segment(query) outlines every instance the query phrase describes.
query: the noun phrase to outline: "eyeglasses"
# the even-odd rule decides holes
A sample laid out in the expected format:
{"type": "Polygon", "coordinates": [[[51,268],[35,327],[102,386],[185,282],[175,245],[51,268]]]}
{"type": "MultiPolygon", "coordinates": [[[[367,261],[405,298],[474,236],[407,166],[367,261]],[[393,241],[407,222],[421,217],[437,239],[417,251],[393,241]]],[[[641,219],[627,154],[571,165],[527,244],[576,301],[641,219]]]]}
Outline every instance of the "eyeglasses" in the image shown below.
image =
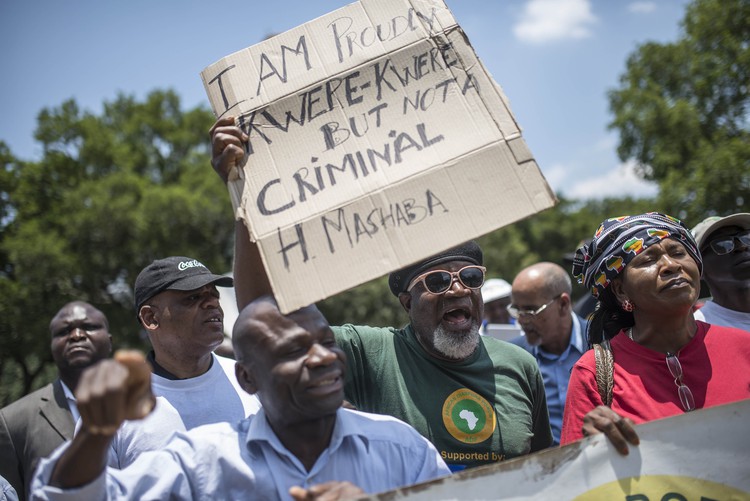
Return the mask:
{"type": "Polygon", "coordinates": [[[694,398],[692,393],[688,386],[683,383],[683,373],[681,365],[676,355],[671,353],[667,353],[666,358],[666,364],[671,374],[678,389],[678,393],[683,409],[687,412],[694,410],[695,408],[694,398]]]}
{"type": "Polygon", "coordinates": [[[535,317],[540,314],[551,304],[562,296],[562,293],[536,309],[528,309],[524,310],[517,308],[514,304],[509,304],[506,308],[511,317],[517,319],[522,316],[535,317]]]}
{"type": "Polygon", "coordinates": [[[428,293],[435,294],[442,294],[448,291],[457,279],[465,288],[472,289],[479,289],[484,283],[486,267],[470,265],[462,268],[455,272],[443,270],[433,270],[420,275],[411,281],[407,289],[408,292],[419,283],[422,282],[428,293]]]}
{"type": "Polygon", "coordinates": [[[735,248],[735,240],[746,247],[750,247],[750,230],[745,230],[745,231],[737,234],[723,237],[710,241],[709,245],[715,254],[720,255],[724,255],[732,252],[735,248]]]}

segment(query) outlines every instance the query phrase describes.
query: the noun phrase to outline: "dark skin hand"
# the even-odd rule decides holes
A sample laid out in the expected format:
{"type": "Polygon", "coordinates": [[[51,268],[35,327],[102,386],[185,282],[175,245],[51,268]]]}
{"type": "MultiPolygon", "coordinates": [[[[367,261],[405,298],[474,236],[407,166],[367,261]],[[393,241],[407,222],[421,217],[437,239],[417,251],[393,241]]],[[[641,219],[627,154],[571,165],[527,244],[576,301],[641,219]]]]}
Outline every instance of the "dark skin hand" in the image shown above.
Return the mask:
{"type": "Polygon", "coordinates": [[[360,497],[366,494],[362,489],[349,482],[344,482],[332,481],[313,486],[308,489],[304,489],[296,486],[289,489],[289,493],[295,501],[335,501],[345,499],[352,499],[360,497]]]}
{"type": "Polygon", "coordinates": [[[212,126],[209,132],[212,146],[212,166],[217,173],[225,183],[239,178],[238,166],[240,166],[245,155],[243,143],[248,140],[248,136],[237,127],[235,126],[234,117],[229,116],[220,119],[212,126]]]}
{"type": "Polygon", "coordinates": [[[607,406],[598,406],[584,416],[582,431],[585,436],[589,436],[599,433],[604,433],[619,453],[623,455],[628,455],[629,451],[628,444],[639,446],[640,440],[633,427],[634,423],[631,419],[622,417],[607,406]]]}
{"type": "Polygon", "coordinates": [[[73,439],[69,447],[58,460],[50,479],[50,485],[65,488],[73,488],[85,485],[94,480],[106,467],[107,451],[113,437],[124,420],[140,419],[148,415],[155,407],[155,398],[151,391],[151,367],[140,352],[130,351],[118,351],[115,355],[114,360],[108,359],[88,368],[82,375],[76,392],[77,406],[81,416],[82,424],[80,431],[73,439]]]}

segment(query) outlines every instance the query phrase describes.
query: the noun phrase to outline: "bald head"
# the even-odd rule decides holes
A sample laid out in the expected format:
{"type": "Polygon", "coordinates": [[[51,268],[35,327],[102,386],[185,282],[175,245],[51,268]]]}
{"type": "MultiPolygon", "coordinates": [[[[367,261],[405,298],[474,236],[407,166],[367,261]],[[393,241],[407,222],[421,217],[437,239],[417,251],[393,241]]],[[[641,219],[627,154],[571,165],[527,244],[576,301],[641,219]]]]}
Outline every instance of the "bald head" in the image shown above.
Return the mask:
{"type": "Polygon", "coordinates": [[[572,283],[569,275],[564,268],[552,262],[539,262],[520,271],[512,283],[511,299],[514,307],[522,312],[518,318],[518,323],[524,330],[526,341],[531,345],[540,346],[549,353],[559,354],[564,351],[570,340],[572,325],[572,306],[571,301],[572,283]]]}
{"type": "Polygon", "coordinates": [[[258,395],[269,422],[278,430],[281,425],[293,425],[313,420],[333,418],[344,399],[343,383],[345,371],[345,354],[336,345],[334,335],[327,321],[315,306],[309,306],[286,315],[281,313],[276,302],[272,297],[264,296],[252,302],[242,310],[235,324],[233,332],[233,345],[237,360],[235,371],[239,384],[249,393],[258,395]]]}
{"type": "Polygon", "coordinates": [[[562,267],[554,263],[548,262],[540,262],[527,267],[520,271],[514,280],[512,286],[514,290],[518,291],[532,288],[538,291],[553,297],[563,293],[572,294],[572,282],[569,273],[562,267]]]}
{"type": "Polygon", "coordinates": [[[108,321],[104,313],[89,303],[82,301],[73,301],[64,305],[55,315],[50,322],[50,331],[54,336],[53,329],[63,318],[69,319],[72,318],[84,318],[88,317],[97,319],[103,323],[104,327],[108,330],[109,326],[108,321]]]}
{"type": "Polygon", "coordinates": [[[233,347],[237,360],[244,362],[252,362],[259,354],[258,346],[262,341],[275,337],[279,337],[295,327],[309,329],[329,328],[327,321],[314,304],[304,307],[287,315],[282,314],[275,299],[271,296],[263,296],[249,303],[240,313],[233,329],[232,339],[233,347]]]}

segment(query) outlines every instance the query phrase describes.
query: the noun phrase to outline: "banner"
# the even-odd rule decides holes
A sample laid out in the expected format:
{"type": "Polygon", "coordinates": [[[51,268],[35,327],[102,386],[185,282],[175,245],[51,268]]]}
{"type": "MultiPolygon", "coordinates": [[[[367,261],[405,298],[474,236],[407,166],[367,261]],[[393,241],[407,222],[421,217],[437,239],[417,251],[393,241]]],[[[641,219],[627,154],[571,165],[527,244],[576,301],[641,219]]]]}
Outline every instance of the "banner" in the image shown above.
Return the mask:
{"type": "Polygon", "coordinates": [[[750,399],[736,403],[699,410],[673,417],[639,425],[635,428],[641,440],[640,446],[631,446],[629,455],[621,456],[601,433],[564,447],[543,451],[526,457],[464,471],[446,478],[366,498],[380,501],[402,499],[413,501],[458,500],[539,500],[616,501],[679,501],[750,500],[750,399]]]}

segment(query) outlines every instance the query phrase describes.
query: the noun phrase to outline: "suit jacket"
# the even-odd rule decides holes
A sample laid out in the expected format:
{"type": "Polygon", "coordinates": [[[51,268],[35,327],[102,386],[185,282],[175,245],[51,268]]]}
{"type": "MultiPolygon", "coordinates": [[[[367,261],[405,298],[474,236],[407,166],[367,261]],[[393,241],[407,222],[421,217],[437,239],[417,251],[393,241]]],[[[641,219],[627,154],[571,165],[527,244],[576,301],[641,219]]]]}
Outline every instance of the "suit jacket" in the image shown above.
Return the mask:
{"type": "Polygon", "coordinates": [[[22,501],[28,496],[28,485],[40,459],[47,456],[60,445],[73,437],[75,424],[65,396],[61,381],[57,379],[52,383],[24,397],[0,410],[0,476],[4,477],[15,489],[22,501]]]}

